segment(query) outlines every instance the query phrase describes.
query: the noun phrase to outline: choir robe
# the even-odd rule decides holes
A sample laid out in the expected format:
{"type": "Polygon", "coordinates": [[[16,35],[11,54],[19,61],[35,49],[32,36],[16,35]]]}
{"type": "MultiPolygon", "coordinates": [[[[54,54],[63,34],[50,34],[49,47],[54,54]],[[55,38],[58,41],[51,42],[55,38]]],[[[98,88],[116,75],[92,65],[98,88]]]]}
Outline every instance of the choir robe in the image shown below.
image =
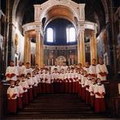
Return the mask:
{"type": "Polygon", "coordinates": [[[87,67],[82,68],[86,71],[87,71],[87,74],[89,74],[89,69],[91,68],[87,67]]]}
{"type": "Polygon", "coordinates": [[[83,74],[81,77],[81,88],[82,86],[81,93],[81,97],[84,101],[86,97],[86,93],[85,82],[87,78],[87,76],[86,78],[83,74]]]}
{"type": "Polygon", "coordinates": [[[26,72],[25,72],[27,76],[27,73],[30,73],[32,76],[32,70],[33,72],[32,68],[26,68],[26,72]]]}
{"type": "Polygon", "coordinates": [[[95,99],[95,112],[105,112],[105,101],[104,99],[105,89],[103,84],[98,85],[100,84],[96,84],[94,89],[95,99]]]}
{"type": "Polygon", "coordinates": [[[36,76],[34,76],[32,77],[33,85],[33,96],[36,97],[37,97],[38,91],[38,81],[36,76]]]}
{"type": "Polygon", "coordinates": [[[47,76],[44,71],[42,78],[43,79],[42,84],[42,93],[46,93],[46,86],[47,76]]]}
{"type": "Polygon", "coordinates": [[[78,79],[79,85],[78,90],[78,94],[81,98],[81,90],[82,92],[81,88],[82,90],[81,81],[81,75],[82,74],[78,73],[78,79]]]}
{"type": "Polygon", "coordinates": [[[51,93],[51,77],[49,73],[49,72],[45,74],[45,88],[46,86],[45,91],[47,93],[51,93]]]}
{"type": "Polygon", "coordinates": [[[21,81],[20,84],[23,88],[24,91],[23,96],[23,106],[27,105],[29,103],[28,96],[28,92],[29,86],[27,81],[25,80],[23,81],[21,81]]]}
{"type": "Polygon", "coordinates": [[[85,86],[86,94],[85,92],[86,96],[85,99],[87,104],[90,104],[90,94],[89,89],[90,85],[89,87],[91,81],[87,78],[85,82],[85,86]]]}
{"type": "Polygon", "coordinates": [[[43,80],[43,73],[38,73],[40,74],[40,78],[39,89],[39,93],[43,93],[43,83],[44,85],[43,80]]]}
{"type": "Polygon", "coordinates": [[[7,90],[8,99],[7,100],[7,108],[9,113],[16,113],[17,111],[17,102],[18,92],[16,86],[12,87],[10,86],[7,90]]]}
{"type": "Polygon", "coordinates": [[[52,73],[50,74],[51,82],[51,93],[54,93],[54,74],[52,73]]]}
{"type": "Polygon", "coordinates": [[[59,92],[59,88],[57,87],[59,87],[59,83],[58,79],[59,73],[57,72],[55,73],[53,73],[54,81],[53,85],[54,89],[55,94],[56,93],[59,92]]]}
{"type": "Polygon", "coordinates": [[[17,79],[17,77],[16,77],[18,74],[17,67],[15,66],[8,66],[6,70],[5,77],[6,75],[6,80],[8,81],[12,80],[16,81],[17,79]]]}
{"type": "Polygon", "coordinates": [[[76,91],[76,83],[75,72],[73,72],[69,75],[72,75],[70,77],[72,80],[72,93],[75,93],[76,91]]]}
{"type": "Polygon", "coordinates": [[[40,82],[41,82],[40,78],[40,74],[38,73],[36,74],[37,84],[38,82],[37,89],[37,94],[41,93],[40,92],[40,82]]]}
{"type": "Polygon", "coordinates": [[[65,86],[64,82],[65,78],[65,74],[63,73],[61,73],[61,92],[64,93],[65,91],[65,86]]]}
{"type": "Polygon", "coordinates": [[[108,73],[108,71],[106,65],[104,64],[100,65],[102,64],[99,64],[96,66],[97,78],[100,78],[102,82],[103,81],[106,81],[106,77],[108,73]]]}
{"type": "Polygon", "coordinates": [[[19,66],[17,67],[18,73],[19,76],[23,74],[27,75],[26,74],[26,68],[23,64],[22,66],[19,66]]]}
{"type": "Polygon", "coordinates": [[[20,85],[16,85],[16,87],[18,92],[18,96],[17,103],[18,109],[22,109],[23,107],[23,100],[22,102],[23,98],[23,95],[24,91],[22,86],[20,85]]]}
{"type": "Polygon", "coordinates": [[[28,83],[29,87],[28,92],[29,101],[32,101],[33,99],[33,88],[34,82],[31,77],[26,79],[28,83]]]}
{"type": "Polygon", "coordinates": [[[75,93],[78,93],[79,84],[78,73],[76,72],[74,72],[74,76],[75,84],[75,93]]]}
{"type": "Polygon", "coordinates": [[[73,81],[72,77],[73,78],[71,73],[69,71],[67,74],[66,72],[66,76],[65,87],[65,92],[67,93],[71,93],[72,91],[72,87],[73,81]]]}
{"type": "Polygon", "coordinates": [[[63,82],[64,78],[64,74],[62,73],[60,73],[59,76],[59,91],[60,93],[64,92],[64,83],[63,82]]]}
{"type": "Polygon", "coordinates": [[[90,65],[89,69],[89,73],[92,77],[96,77],[97,76],[96,69],[96,65],[90,65]]]}
{"type": "Polygon", "coordinates": [[[69,74],[71,73],[67,72],[66,72],[64,76],[64,92],[67,93],[68,93],[68,85],[69,83],[67,82],[72,82],[68,79],[70,79],[70,75],[69,74]]]}
{"type": "Polygon", "coordinates": [[[96,84],[92,82],[89,84],[90,99],[90,103],[92,107],[94,107],[95,101],[95,96],[94,91],[96,84]]]}

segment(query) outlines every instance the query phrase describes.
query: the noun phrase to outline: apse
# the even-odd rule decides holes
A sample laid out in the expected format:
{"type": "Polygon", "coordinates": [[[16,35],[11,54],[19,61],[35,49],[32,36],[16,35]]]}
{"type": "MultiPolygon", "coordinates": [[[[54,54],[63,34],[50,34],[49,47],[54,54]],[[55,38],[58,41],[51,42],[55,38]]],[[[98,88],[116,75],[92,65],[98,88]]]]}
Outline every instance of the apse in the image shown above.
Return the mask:
{"type": "Polygon", "coordinates": [[[47,65],[63,64],[62,62],[66,63],[68,65],[77,63],[77,45],[76,34],[76,30],[73,24],[69,20],[62,18],[58,18],[53,20],[46,26],[44,36],[44,47],[45,45],[44,52],[44,64],[47,65]],[[62,60],[62,61],[59,60],[63,59],[62,60]],[[60,62],[62,63],[59,63],[60,62]]]}
{"type": "Polygon", "coordinates": [[[69,20],[61,18],[58,18],[53,20],[46,26],[45,30],[44,39],[44,44],[47,45],[73,45],[77,44],[76,37],[76,31],[74,26],[69,20]]]}

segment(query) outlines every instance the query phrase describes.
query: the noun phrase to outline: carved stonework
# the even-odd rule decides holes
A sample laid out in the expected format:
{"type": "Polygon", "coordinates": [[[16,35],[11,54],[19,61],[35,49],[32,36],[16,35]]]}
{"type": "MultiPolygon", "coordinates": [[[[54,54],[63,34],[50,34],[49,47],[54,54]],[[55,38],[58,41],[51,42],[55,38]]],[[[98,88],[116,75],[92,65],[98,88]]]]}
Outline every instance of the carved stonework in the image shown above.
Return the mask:
{"type": "Polygon", "coordinates": [[[64,56],[60,56],[56,58],[56,64],[59,65],[63,65],[64,63],[65,61],[66,63],[66,58],[64,56]]]}
{"type": "Polygon", "coordinates": [[[42,19],[49,10],[54,6],[55,6],[59,5],[64,6],[72,11],[75,16],[78,20],[83,21],[85,20],[85,9],[84,11],[85,4],[78,4],[74,2],[71,0],[47,0],[49,1],[42,3],[44,4],[38,5],[34,5],[35,13],[34,12],[35,16],[34,20],[37,21],[41,21],[42,19]]]}

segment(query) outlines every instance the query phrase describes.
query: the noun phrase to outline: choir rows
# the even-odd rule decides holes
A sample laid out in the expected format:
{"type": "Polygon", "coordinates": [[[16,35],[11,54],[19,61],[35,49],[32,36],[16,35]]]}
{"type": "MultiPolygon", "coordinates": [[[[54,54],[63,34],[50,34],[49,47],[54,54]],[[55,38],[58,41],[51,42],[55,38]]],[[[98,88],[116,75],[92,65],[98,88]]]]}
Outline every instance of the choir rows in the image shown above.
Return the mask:
{"type": "MultiPolygon", "coordinates": [[[[10,85],[7,91],[8,99],[8,112],[11,112],[16,113],[17,110],[22,109],[41,93],[75,93],[79,95],[79,97],[89,105],[93,108],[94,108],[95,112],[104,112],[105,110],[105,100],[104,98],[105,94],[105,90],[104,86],[101,82],[100,76],[105,78],[107,74],[107,69],[106,69],[104,64],[101,64],[95,65],[95,63],[88,67],[89,66],[84,67],[78,66],[80,67],[56,66],[52,66],[51,69],[47,68],[38,69],[40,68],[33,69],[27,66],[27,67],[20,65],[19,67],[15,67],[12,61],[11,66],[7,67],[6,74],[6,79],[10,81],[10,85]],[[101,69],[102,67],[100,66],[104,66],[105,69],[101,69]],[[99,75],[97,75],[98,70],[99,71],[99,75]]],[[[93,62],[95,62],[94,59],[93,62]]]]}

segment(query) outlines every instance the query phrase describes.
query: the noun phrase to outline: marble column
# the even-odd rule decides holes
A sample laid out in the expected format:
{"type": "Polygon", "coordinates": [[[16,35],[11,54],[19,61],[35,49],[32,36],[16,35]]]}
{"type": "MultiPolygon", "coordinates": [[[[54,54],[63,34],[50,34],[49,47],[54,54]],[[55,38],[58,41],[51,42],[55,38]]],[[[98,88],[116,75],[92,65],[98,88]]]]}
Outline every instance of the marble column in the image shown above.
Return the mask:
{"type": "Polygon", "coordinates": [[[84,35],[84,26],[81,26],[79,31],[78,44],[77,43],[78,47],[78,63],[81,63],[83,66],[85,63],[85,48],[84,35]]]}
{"type": "Polygon", "coordinates": [[[31,63],[31,43],[29,37],[29,32],[25,32],[25,34],[24,39],[25,37],[24,42],[24,63],[29,62],[31,63]]]}
{"type": "Polygon", "coordinates": [[[91,62],[92,64],[92,59],[96,59],[97,61],[97,42],[96,35],[95,31],[93,31],[91,32],[90,45],[90,50],[91,62]]]}
{"type": "Polygon", "coordinates": [[[41,38],[40,28],[37,28],[36,31],[36,57],[35,61],[36,59],[36,64],[38,64],[41,69],[43,66],[43,42],[41,38]]]}

